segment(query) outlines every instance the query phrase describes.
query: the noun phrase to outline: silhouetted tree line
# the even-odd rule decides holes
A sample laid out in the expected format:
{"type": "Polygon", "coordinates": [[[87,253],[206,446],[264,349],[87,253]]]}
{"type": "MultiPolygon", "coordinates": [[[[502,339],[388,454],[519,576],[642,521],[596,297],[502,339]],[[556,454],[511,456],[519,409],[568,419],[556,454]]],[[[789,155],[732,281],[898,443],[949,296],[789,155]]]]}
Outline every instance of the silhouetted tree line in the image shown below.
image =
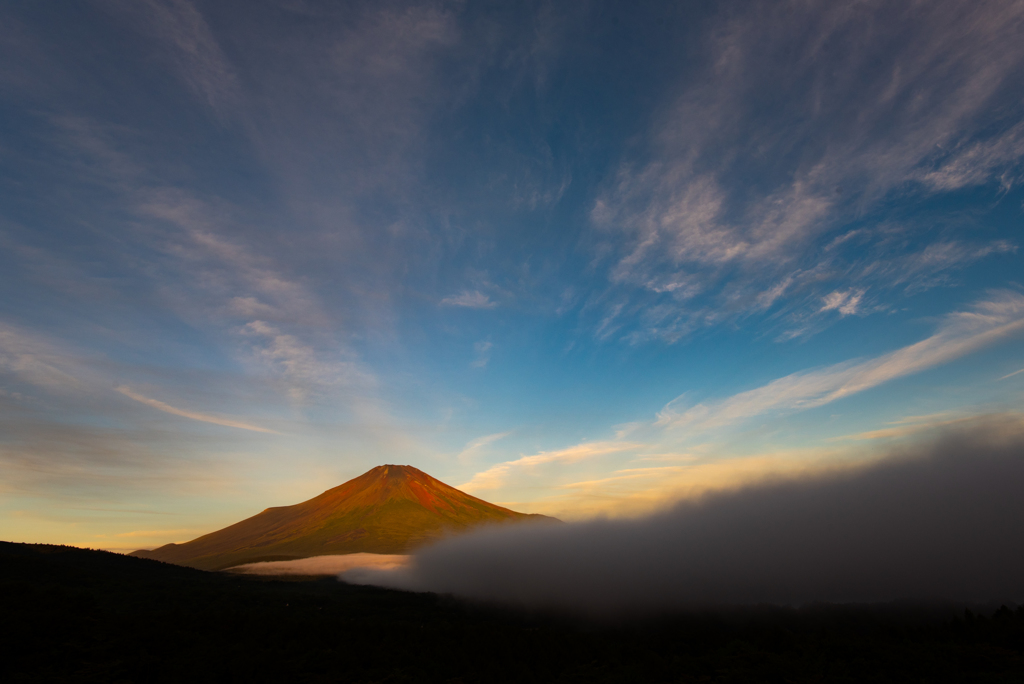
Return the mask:
{"type": "Polygon", "coordinates": [[[516,612],[467,604],[448,598],[344,585],[333,580],[283,581],[205,573],[154,561],[68,547],[0,543],[0,682],[390,682],[1024,682],[1024,607],[1008,605],[991,611],[953,609],[941,606],[810,606],[799,610],[767,607],[615,622],[516,612]]]}
{"type": "Polygon", "coordinates": [[[1024,606],[1010,607],[1004,604],[999,607],[990,617],[965,609],[962,617],[953,618],[949,626],[951,633],[961,640],[977,643],[988,643],[999,644],[1008,649],[1021,650],[1024,643],[1024,606]]]}

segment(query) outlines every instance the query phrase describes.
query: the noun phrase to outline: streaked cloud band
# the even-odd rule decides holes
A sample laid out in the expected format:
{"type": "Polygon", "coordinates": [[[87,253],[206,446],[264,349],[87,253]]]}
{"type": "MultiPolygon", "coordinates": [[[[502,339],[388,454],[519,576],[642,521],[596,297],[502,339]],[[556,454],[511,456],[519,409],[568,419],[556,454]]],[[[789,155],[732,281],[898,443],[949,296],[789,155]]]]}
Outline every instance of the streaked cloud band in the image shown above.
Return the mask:
{"type": "Polygon", "coordinates": [[[818,407],[896,379],[949,362],[1024,331],[1024,296],[1006,290],[987,301],[979,302],[969,310],[949,314],[935,334],[922,341],[872,359],[839,363],[821,369],[791,374],[758,388],[737,394],[720,402],[701,403],[683,410],[676,407],[686,399],[683,395],[669,403],[658,415],[656,425],[672,428],[708,429],[727,425],[773,411],[797,411],[818,407]]]}
{"type": "Polygon", "coordinates": [[[273,430],[248,423],[177,408],[158,400],[146,397],[125,386],[120,386],[115,389],[122,394],[136,401],[169,414],[207,423],[257,432],[272,434],[282,434],[273,430]]]}

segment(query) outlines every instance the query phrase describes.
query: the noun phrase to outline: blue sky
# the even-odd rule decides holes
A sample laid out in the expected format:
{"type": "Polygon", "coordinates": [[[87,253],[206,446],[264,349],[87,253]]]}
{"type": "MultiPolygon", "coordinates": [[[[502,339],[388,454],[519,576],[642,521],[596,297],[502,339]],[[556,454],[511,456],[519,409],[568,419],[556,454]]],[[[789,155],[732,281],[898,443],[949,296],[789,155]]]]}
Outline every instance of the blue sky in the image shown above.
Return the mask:
{"type": "Polygon", "coordinates": [[[513,3],[99,1],[61,4],[17,3],[0,12],[0,537],[127,549],[185,540],[273,506],[299,502],[381,463],[407,463],[488,500],[568,518],[639,513],[712,488],[857,461],[945,426],[995,413],[1018,415],[1024,395],[1024,187],[1024,5],[1006,2],[513,3]]]}

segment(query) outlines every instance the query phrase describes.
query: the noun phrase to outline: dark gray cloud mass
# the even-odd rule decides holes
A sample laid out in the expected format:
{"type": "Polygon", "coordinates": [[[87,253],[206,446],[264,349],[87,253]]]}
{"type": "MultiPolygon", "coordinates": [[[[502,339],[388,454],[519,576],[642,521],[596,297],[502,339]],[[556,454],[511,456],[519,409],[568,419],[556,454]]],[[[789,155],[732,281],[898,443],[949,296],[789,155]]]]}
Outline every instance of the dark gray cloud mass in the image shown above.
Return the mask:
{"type": "Polygon", "coordinates": [[[362,569],[343,574],[346,581],[441,593],[534,608],[557,608],[599,613],[636,612],[730,604],[887,601],[904,599],[976,602],[1024,600],[1024,433],[1019,422],[990,420],[862,467],[798,480],[777,481],[682,503],[667,512],[639,520],[604,520],[562,525],[526,525],[485,530],[445,540],[416,554],[409,569],[391,572],[362,569]]]}

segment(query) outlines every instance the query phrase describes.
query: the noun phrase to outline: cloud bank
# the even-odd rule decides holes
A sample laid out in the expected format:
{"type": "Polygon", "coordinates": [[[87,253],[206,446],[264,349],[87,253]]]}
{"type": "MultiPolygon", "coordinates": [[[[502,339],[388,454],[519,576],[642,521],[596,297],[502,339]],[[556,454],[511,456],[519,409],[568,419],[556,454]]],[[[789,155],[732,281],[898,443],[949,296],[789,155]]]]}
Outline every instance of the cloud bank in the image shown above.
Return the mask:
{"type": "Polygon", "coordinates": [[[833,602],[867,602],[909,599],[977,602],[1024,600],[1024,498],[1019,495],[1024,477],[1024,425],[1018,420],[990,419],[967,429],[944,434],[937,440],[858,468],[839,469],[804,479],[779,480],[681,503],[668,512],[638,520],[601,520],[569,525],[525,525],[484,530],[446,540],[417,553],[408,568],[394,571],[355,569],[342,574],[344,581],[439,593],[530,608],[550,608],[597,613],[642,612],[730,604],[833,602]]]}

